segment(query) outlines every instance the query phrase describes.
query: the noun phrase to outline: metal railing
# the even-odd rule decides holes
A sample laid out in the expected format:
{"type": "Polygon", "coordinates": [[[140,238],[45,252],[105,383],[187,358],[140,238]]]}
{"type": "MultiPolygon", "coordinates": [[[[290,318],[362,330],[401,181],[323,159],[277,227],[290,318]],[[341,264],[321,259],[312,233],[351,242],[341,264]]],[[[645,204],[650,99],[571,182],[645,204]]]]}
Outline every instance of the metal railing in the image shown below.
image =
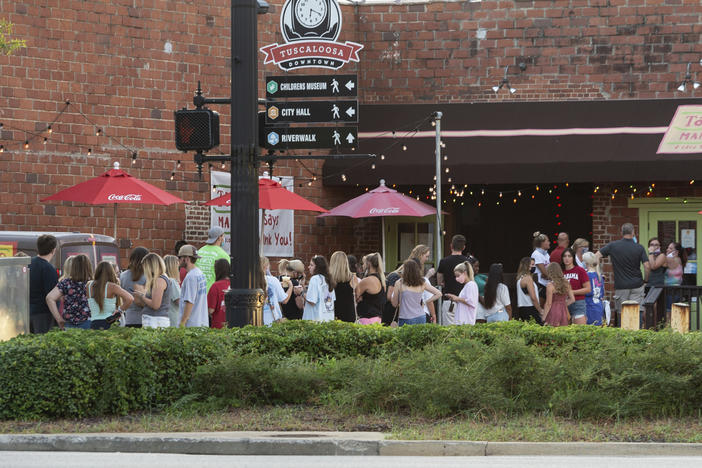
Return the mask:
{"type": "Polygon", "coordinates": [[[672,304],[678,302],[688,303],[690,306],[690,330],[700,330],[702,322],[702,312],[700,305],[702,294],[702,286],[666,286],[664,287],[653,287],[649,289],[643,303],[644,309],[643,319],[645,328],[656,328],[670,324],[670,309],[672,304]]]}

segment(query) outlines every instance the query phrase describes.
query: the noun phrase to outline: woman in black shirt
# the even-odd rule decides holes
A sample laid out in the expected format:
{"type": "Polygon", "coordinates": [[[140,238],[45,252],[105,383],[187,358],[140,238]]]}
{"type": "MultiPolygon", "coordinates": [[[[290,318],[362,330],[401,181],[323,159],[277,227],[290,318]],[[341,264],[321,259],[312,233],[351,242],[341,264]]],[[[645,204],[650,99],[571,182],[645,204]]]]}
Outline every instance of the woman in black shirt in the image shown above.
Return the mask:
{"type": "Polygon", "coordinates": [[[357,303],[357,312],[359,319],[359,323],[364,324],[381,323],[384,307],[387,300],[386,295],[386,283],[383,268],[383,263],[381,255],[378,252],[365,256],[363,260],[364,268],[367,273],[365,277],[359,283],[355,291],[355,295],[357,303]]]}

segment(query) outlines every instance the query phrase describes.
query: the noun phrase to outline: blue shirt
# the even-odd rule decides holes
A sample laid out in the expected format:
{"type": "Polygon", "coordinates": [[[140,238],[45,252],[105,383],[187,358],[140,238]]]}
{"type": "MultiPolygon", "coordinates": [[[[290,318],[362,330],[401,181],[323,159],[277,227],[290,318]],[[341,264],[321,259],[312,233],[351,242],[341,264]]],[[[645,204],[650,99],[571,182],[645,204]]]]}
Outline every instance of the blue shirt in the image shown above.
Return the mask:
{"type": "Polygon", "coordinates": [[[596,325],[602,325],[602,323],[604,312],[604,306],[603,302],[604,298],[604,285],[601,279],[597,273],[588,271],[587,273],[591,284],[591,292],[585,296],[586,306],[587,324],[596,325]]]}

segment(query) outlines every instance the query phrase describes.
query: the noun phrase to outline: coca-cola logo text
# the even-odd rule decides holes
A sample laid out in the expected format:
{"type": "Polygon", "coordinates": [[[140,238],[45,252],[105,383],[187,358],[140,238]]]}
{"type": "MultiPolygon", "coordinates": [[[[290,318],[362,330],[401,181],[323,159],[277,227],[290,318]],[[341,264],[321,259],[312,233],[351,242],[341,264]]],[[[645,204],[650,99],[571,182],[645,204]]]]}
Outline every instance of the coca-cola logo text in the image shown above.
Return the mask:
{"type": "Polygon", "coordinates": [[[369,212],[369,214],[379,214],[381,215],[396,214],[400,211],[398,207],[389,207],[387,208],[371,208],[369,212]]]}
{"type": "Polygon", "coordinates": [[[108,196],[108,200],[113,201],[141,201],[143,195],[139,194],[127,194],[121,195],[115,194],[111,194],[108,196]]]}

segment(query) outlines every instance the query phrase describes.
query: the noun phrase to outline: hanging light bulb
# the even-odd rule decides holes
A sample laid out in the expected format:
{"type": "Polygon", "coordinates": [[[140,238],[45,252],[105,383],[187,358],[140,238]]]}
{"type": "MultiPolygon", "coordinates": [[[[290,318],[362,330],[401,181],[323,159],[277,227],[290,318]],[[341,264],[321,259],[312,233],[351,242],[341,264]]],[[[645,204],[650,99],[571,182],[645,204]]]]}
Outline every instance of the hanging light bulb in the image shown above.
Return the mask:
{"type": "Polygon", "coordinates": [[[180,160],[177,160],[177,169],[180,169],[182,165],[180,160]]]}
{"type": "Polygon", "coordinates": [[[46,145],[48,141],[48,138],[44,137],[43,142],[44,145],[46,145]]]}
{"type": "Polygon", "coordinates": [[[696,182],[695,181],[693,178],[692,180],[690,180],[689,184],[692,185],[696,182]]]}
{"type": "Polygon", "coordinates": [[[380,159],[383,160],[385,159],[385,155],[383,154],[381,154],[380,159]]]}
{"type": "Polygon", "coordinates": [[[434,127],[436,126],[436,122],[435,121],[431,121],[431,126],[434,127]]]}
{"type": "Polygon", "coordinates": [[[481,189],[481,195],[484,195],[485,194],[485,190],[483,189],[481,189]]]}
{"type": "Polygon", "coordinates": [[[446,146],[446,145],[442,140],[440,144],[441,148],[445,148],[446,146]]]}
{"type": "Polygon", "coordinates": [[[173,181],[175,177],[175,172],[172,172],[170,178],[171,181],[173,181]]]}
{"type": "Polygon", "coordinates": [[[312,185],[312,181],[310,181],[306,184],[311,187],[312,185]]]}
{"type": "Polygon", "coordinates": [[[3,153],[4,151],[4,145],[0,145],[0,153],[3,153]]]}
{"type": "Polygon", "coordinates": [[[95,135],[97,136],[101,136],[102,132],[102,130],[98,128],[96,131],[95,135]]]}
{"type": "Polygon", "coordinates": [[[514,198],[513,201],[514,204],[518,203],[517,202],[517,198],[514,198]]]}
{"type": "Polygon", "coordinates": [[[404,151],[408,150],[407,149],[407,146],[403,144],[402,149],[404,151]]]}
{"type": "Polygon", "coordinates": [[[448,160],[448,156],[446,155],[444,155],[443,160],[446,161],[448,160]]]}
{"type": "Polygon", "coordinates": [[[445,173],[449,173],[450,171],[448,167],[446,168],[445,169],[445,173]]]}
{"type": "Polygon", "coordinates": [[[375,170],[376,168],[376,164],[374,163],[371,164],[371,169],[375,170]]]}
{"type": "Polygon", "coordinates": [[[448,179],[448,183],[451,183],[452,182],[452,178],[449,177],[448,179]]]}
{"type": "Polygon", "coordinates": [[[25,141],[23,146],[25,150],[29,149],[29,144],[28,140],[25,140],[25,141]]]}
{"type": "Polygon", "coordinates": [[[517,194],[520,198],[522,195],[522,193],[520,189],[517,194]]]}
{"type": "Polygon", "coordinates": [[[501,192],[499,192],[499,198],[502,198],[503,197],[503,193],[501,192]]]}
{"type": "Polygon", "coordinates": [[[53,130],[51,125],[50,124],[47,128],[47,132],[50,134],[52,134],[53,130]]]}
{"type": "Polygon", "coordinates": [[[344,181],[344,183],[347,179],[346,175],[344,174],[342,174],[341,177],[342,181],[344,181]]]}
{"type": "Polygon", "coordinates": [[[137,156],[137,152],[133,152],[132,155],[132,164],[135,164],[136,162],[137,156]]]}
{"type": "Polygon", "coordinates": [[[315,176],[313,176],[312,179],[313,181],[317,181],[317,177],[315,176]]]}
{"type": "Polygon", "coordinates": [[[89,157],[92,153],[92,149],[90,147],[87,152],[87,154],[89,157]]]}
{"type": "Polygon", "coordinates": [[[222,162],[221,167],[221,169],[225,169],[226,167],[226,166],[225,162],[222,162]]]}
{"type": "Polygon", "coordinates": [[[539,185],[536,185],[536,190],[539,191],[540,189],[539,185]]]}
{"type": "Polygon", "coordinates": [[[481,207],[482,206],[482,202],[478,202],[478,207],[481,207]]]}

